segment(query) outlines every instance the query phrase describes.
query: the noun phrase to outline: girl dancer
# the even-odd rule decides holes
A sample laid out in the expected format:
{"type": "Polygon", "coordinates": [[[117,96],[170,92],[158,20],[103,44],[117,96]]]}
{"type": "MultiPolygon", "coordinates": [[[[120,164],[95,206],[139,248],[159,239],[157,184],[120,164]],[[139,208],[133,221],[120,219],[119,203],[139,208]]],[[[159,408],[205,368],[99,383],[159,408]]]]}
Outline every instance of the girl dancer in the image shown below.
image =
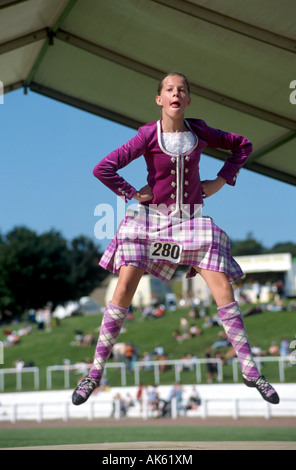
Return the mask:
{"type": "Polygon", "coordinates": [[[162,112],[162,118],[140,128],[136,136],[104,158],[94,169],[94,175],[109,188],[127,201],[133,198],[139,201],[138,211],[126,215],[100,262],[101,266],[119,275],[115,292],[104,313],[93,364],[88,375],[79,384],[72,396],[73,404],[79,405],[85,402],[101,380],[106,362],[117,339],[138,284],[143,274],[148,272],[163,280],[169,280],[179,264],[190,265],[188,277],[200,274],[206,282],[217,304],[218,312],[227,335],[240,361],[244,383],[249,387],[255,387],[266,401],[275,404],[279,403],[279,398],[275,390],[259,372],[253,359],[239,306],[235,300],[231,283],[243,275],[242,271],[230,254],[229,237],[208,217],[200,217],[200,210],[204,199],[219,191],[226,183],[234,187],[239,172],[252,150],[252,145],[245,137],[209,127],[204,121],[197,119],[184,119],[185,111],[191,101],[188,81],[184,75],[175,72],[168,75],[160,82],[156,102],[162,112]],[[207,146],[231,151],[215,180],[200,181],[198,165],[202,151],[207,146]],[[138,191],[116,172],[143,154],[147,165],[147,185],[138,191]]]}

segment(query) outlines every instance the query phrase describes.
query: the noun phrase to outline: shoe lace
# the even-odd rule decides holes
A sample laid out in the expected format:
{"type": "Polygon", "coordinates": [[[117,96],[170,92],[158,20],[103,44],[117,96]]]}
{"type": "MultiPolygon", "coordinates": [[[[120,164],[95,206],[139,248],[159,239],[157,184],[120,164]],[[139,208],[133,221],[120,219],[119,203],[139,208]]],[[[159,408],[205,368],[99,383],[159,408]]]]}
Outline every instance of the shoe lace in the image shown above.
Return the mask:
{"type": "Polygon", "coordinates": [[[262,376],[260,377],[259,377],[256,383],[256,384],[260,390],[266,393],[274,389],[272,387],[265,378],[266,377],[262,376]]]}
{"type": "Polygon", "coordinates": [[[84,379],[83,379],[79,385],[78,384],[78,389],[83,391],[86,392],[92,391],[96,386],[96,384],[94,380],[92,378],[88,377],[84,379]]]}

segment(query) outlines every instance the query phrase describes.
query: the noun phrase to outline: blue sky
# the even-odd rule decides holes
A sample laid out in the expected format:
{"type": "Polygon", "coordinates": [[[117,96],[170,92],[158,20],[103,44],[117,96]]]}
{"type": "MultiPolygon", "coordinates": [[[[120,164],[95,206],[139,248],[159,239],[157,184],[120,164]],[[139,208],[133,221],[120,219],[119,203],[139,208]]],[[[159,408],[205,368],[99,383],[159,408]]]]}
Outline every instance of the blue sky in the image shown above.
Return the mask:
{"type": "MultiPolygon", "coordinates": [[[[4,96],[4,103],[0,105],[1,139],[0,230],[3,235],[16,226],[25,226],[39,233],[55,229],[69,240],[81,234],[90,237],[105,249],[110,240],[97,240],[94,234],[95,223],[99,220],[93,213],[98,204],[107,203],[117,207],[117,197],[93,176],[92,171],[97,162],[107,154],[135,135],[136,131],[71,107],[31,92],[25,96],[22,89],[4,96]]],[[[255,238],[269,248],[277,242],[291,241],[296,243],[295,196],[295,187],[271,179],[246,170],[241,170],[236,187],[224,186],[220,192],[207,200],[202,214],[211,216],[217,224],[234,240],[245,239],[248,233],[252,232],[255,238]]],[[[146,184],[146,172],[144,158],[140,158],[120,173],[138,189],[146,184]]],[[[213,179],[221,167],[222,162],[206,156],[202,156],[200,170],[202,179],[213,179]]]]}

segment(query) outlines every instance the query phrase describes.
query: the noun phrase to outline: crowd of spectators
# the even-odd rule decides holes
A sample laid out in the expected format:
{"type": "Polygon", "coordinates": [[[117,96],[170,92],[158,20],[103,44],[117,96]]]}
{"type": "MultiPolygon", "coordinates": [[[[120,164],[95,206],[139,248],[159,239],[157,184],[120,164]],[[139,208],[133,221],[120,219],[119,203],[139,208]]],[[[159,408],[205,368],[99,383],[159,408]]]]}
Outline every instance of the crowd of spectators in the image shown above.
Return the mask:
{"type": "Polygon", "coordinates": [[[254,280],[250,280],[246,279],[248,280],[239,281],[233,285],[236,300],[238,301],[240,305],[251,304],[261,302],[267,304],[276,304],[277,306],[278,301],[285,299],[285,287],[283,281],[279,279],[275,281],[269,281],[261,282],[255,279],[254,280]]]}
{"type": "MultiPolygon", "coordinates": [[[[30,335],[33,331],[31,324],[17,329],[5,328],[1,332],[5,335],[5,339],[2,342],[2,346],[5,347],[9,347],[14,346],[20,344],[21,338],[25,336],[30,335]]],[[[12,325],[15,326],[17,325],[12,325]]]]}
{"type": "Polygon", "coordinates": [[[51,306],[48,305],[43,308],[37,310],[31,309],[28,313],[28,323],[20,326],[18,317],[15,317],[11,311],[7,309],[0,313],[0,322],[3,326],[2,333],[5,337],[1,342],[1,346],[5,348],[15,346],[20,344],[22,337],[27,336],[32,334],[34,330],[33,325],[34,323],[37,327],[37,331],[39,332],[43,331],[50,332],[52,331],[52,317],[51,306]]]}
{"type": "Polygon", "coordinates": [[[167,396],[162,395],[160,394],[158,385],[153,385],[149,386],[141,384],[138,389],[136,397],[136,401],[140,404],[141,412],[143,409],[143,405],[146,401],[151,416],[158,418],[171,415],[172,411],[172,400],[176,399],[176,410],[178,415],[181,414],[186,415],[188,410],[197,410],[201,403],[201,398],[195,386],[193,386],[191,392],[185,399],[181,382],[176,382],[171,388],[167,396]]]}
{"type": "Polygon", "coordinates": [[[113,396],[111,417],[116,417],[116,412],[119,412],[121,417],[127,416],[129,409],[137,405],[138,405],[142,414],[145,405],[148,407],[148,413],[150,417],[160,418],[172,415],[172,402],[174,398],[176,401],[176,414],[185,416],[189,410],[197,410],[201,403],[201,398],[195,386],[193,386],[191,391],[185,398],[181,382],[177,382],[172,386],[167,395],[160,393],[158,385],[149,385],[140,384],[134,398],[129,392],[124,396],[118,392],[113,396]]]}
{"type": "Polygon", "coordinates": [[[148,305],[141,310],[141,316],[142,320],[149,319],[155,319],[163,317],[163,316],[165,313],[165,305],[161,303],[156,305],[148,305]]]}
{"type": "Polygon", "coordinates": [[[87,332],[89,333],[85,333],[81,330],[75,330],[74,333],[75,333],[75,337],[74,341],[71,342],[71,346],[86,347],[93,345],[96,343],[96,340],[93,333],[87,332]]]}

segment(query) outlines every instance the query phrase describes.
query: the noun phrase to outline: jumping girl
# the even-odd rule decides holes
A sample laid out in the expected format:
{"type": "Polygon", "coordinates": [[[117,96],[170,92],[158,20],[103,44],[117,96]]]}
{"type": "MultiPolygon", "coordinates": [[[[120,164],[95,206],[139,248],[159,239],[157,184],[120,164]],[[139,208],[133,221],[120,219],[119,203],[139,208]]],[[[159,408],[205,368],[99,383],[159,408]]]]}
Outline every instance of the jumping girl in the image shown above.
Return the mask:
{"type": "Polygon", "coordinates": [[[184,119],[185,110],[191,103],[189,83],[183,74],[173,72],[160,81],[156,102],[161,109],[162,119],[142,126],[136,136],[101,160],[94,170],[94,175],[117,195],[124,197],[125,201],[133,198],[139,202],[138,210],[127,214],[100,261],[101,266],[119,275],[116,289],[104,313],[93,364],[88,375],[79,384],[72,396],[73,404],[79,405],[85,402],[100,382],[104,371],[104,367],[119,334],[141,277],[146,272],[166,281],[170,279],[179,264],[190,266],[187,278],[200,274],[207,284],[214,298],[223,327],[240,361],[244,383],[249,387],[255,387],[266,401],[275,404],[279,403],[279,398],[275,390],[260,373],[253,359],[239,304],[235,301],[231,282],[243,276],[242,270],[230,254],[230,242],[226,233],[216,226],[211,218],[200,216],[203,200],[220,190],[226,183],[234,187],[239,172],[252,150],[252,145],[245,137],[209,127],[204,121],[197,119],[184,119]],[[220,148],[231,152],[215,179],[200,182],[199,169],[200,156],[205,147],[220,148]],[[147,166],[147,185],[138,191],[116,172],[140,156],[144,156],[147,166]]]}

